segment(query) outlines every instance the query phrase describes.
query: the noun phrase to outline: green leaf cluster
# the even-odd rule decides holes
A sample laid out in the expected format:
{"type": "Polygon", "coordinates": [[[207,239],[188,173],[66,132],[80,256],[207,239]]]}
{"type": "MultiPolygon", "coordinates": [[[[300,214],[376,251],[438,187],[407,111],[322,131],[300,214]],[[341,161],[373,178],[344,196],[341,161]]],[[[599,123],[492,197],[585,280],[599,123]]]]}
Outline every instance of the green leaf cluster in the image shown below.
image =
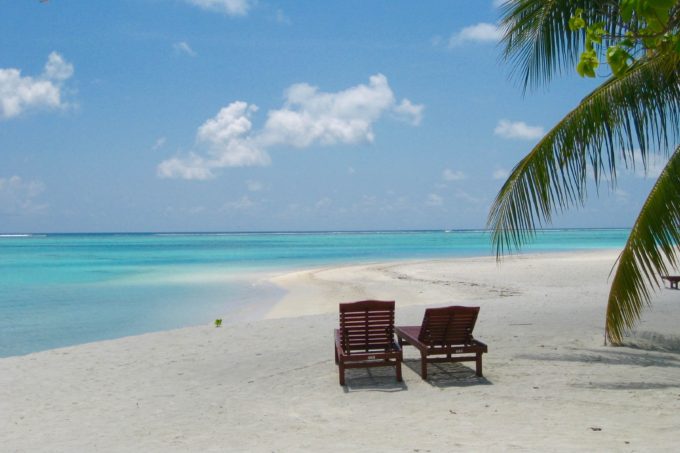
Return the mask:
{"type": "Polygon", "coordinates": [[[618,21],[608,28],[605,22],[587,16],[583,8],[576,8],[568,23],[569,31],[584,33],[584,50],[576,67],[577,73],[583,77],[595,77],[600,63],[599,53],[603,52],[614,76],[619,77],[627,70],[635,59],[634,53],[637,48],[643,53],[656,51],[665,46],[670,46],[675,52],[680,52],[680,40],[674,15],[677,1],[673,0],[621,0],[610,9],[610,13],[617,16],[618,21]]]}

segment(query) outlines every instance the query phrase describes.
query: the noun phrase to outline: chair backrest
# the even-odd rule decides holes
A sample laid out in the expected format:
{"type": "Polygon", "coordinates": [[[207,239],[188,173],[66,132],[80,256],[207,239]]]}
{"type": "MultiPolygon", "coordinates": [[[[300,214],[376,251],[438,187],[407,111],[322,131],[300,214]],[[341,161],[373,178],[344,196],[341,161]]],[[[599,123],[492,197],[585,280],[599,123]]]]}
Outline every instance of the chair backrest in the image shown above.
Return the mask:
{"type": "Polygon", "coordinates": [[[469,344],[473,338],[472,334],[477,318],[479,311],[479,307],[452,306],[448,307],[426,309],[418,339],[425,344],[437,345],[469,344]]]}
{"type": "Polygon", "coordinates": [[[367,300],[356,302],[339,304],[340,331],[342,336],[342,343],[344,351],[349,354],[353,351],[388,350],[392,349],[394,342],[394,319],[395,301],[383,301],[367,300]]]}

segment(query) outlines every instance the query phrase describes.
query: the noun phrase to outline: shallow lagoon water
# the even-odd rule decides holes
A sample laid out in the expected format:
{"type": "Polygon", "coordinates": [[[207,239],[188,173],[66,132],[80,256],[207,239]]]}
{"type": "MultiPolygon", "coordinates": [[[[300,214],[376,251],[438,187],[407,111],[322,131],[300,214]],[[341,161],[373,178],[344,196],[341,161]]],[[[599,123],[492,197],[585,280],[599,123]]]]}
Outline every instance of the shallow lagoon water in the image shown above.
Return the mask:
{"type": "MultiPolygon", "coordinates": [[[[275,272],[327,265],[403,259],[484,256],[493,254],[488,233],[483,231],[419,231],[413,232],[249,233],[0,235],[0,357],[24,354],[47,349],[211,322],[219,316],[227,323],[261,317],[281,294],[277,289],[261,282],[262,276],[275,272]]],[[[593,230],[548,230],[540,232],[533,243],[522,250],[529,253],[611,248],[622,248],[629,231],[623,229],[593,230]]]]}

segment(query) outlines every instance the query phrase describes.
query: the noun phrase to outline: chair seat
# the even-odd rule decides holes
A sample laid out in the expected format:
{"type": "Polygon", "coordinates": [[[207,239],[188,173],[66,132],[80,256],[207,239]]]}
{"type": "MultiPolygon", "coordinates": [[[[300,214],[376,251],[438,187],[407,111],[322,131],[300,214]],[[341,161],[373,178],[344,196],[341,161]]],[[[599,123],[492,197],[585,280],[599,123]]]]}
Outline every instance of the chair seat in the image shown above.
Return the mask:
{"type": "Polygon", "coordinates": [[[428,344],[420,341],[418,337],[422,326],[397,326],[395,329],[396,336],[401,339],[402,343],[414,346],[420,349],[426,350],[431,354],[439,353],[443,354],[448,353],[488,352],[488,346],[477,339],[472,339],[469,343],[433,344],[428,344]]]}

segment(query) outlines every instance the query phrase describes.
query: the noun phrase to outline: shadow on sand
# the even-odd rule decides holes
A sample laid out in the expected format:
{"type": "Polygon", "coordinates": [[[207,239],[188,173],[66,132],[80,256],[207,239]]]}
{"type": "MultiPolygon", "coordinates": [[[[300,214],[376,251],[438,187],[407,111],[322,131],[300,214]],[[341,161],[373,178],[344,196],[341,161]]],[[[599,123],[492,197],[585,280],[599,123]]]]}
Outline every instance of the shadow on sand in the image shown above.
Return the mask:
{"type": "Polygon", "coordinates": [[[408,390],[406,383],[396,381],[395,369],[391,367],[384,367],[382,368],[365,368],[347,369],[345,372],[345,380],[346,386],[343,388],[345,393],[361,391],[395,392],[408,390]]]}
{"type": "Polygon", "coordinates": [[[520,354],[515,357],[521,359],[545,361],[577,362],[594,364],[599,363],[609,365],[617,365],[638,366],[645,367],[649,366],[662,367],[675,367],[680,368],[680,354],[658,353],[646,353],[639,350],[633,350],[623,347],[613,347],[606,349],[583,349],[578,352],[535,354],[520,354]]]}
{"type": "MultiPolygon", "coordinates": [[[[680,354],[653,352],[644,352],[637,349],[612,347],[605,349],[583,349],[578,352],[535,354],[526,354],[515,356],[519,359],[542,361],[548,361],[611,365],[615,366],[622,365],[626,366],[645,367],[680,368],[680,354]]],[[[668,382],[659,382],[639,381],[627,382],[623,381],[615,382],[583,382],[569,384],[574,387],[607,390],[647,390],[673,388],[680,388],[680,380],[675,380],[668,382]]]]}
{"type": "MultiPolygon", "coordinates": [[[[492,385],[492,383],[483,377],[477,377],[474,369],[460,363],[446,362],[441,363],[432,363],[428,364],[428,377],[426,382],[432,386],[441,388],[454,387],[464,387],[478,385],[492,385]]],[[[404,359],[403,364],[414,372],[419,380],[420,376],[421,363],[420,359],[404,359]]]]}
{"type": "Polygon", "coordinates": [[[624,335],[623,345],[632,348],[644,350],[665,352],[680,353],[680,336],[674,335],[666,335],[651,331],[642,331],[634,330],[634,331],[625,336],[624,335]]]}
{"type": "Polygon", "coordinates": [[[674,383],[664,383],[642,382],[596,382],[598,383],[588,382],[589,383],[577,384],[572,384],[571,387],[581,388],[585,388],[607,390],[652,390],[657,389],[680,388],[680,382],[674,383]]]}

